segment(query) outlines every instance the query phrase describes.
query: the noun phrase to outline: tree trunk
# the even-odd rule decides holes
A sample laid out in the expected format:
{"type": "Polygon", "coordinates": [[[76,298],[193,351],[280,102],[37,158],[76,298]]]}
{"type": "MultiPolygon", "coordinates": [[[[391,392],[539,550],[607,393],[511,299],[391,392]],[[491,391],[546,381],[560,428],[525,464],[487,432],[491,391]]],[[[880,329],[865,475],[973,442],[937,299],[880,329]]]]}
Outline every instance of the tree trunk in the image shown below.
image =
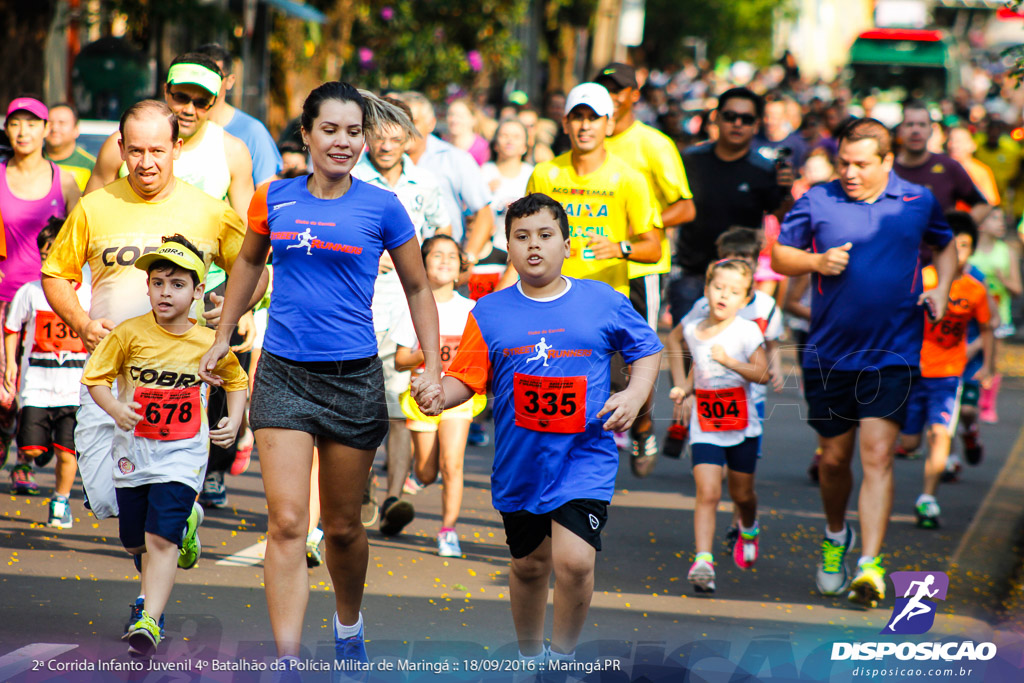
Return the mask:
{"type": "Polygon", "coordinates": [[[560,91],[567,93],[576,83],[574,71],[577,55],[578,28],[569,24],[562,24],[557,29],[555,50],[549,50],[549,80],[547,86],[547,92],[560,91]]]}
{"type": "Polygon", "coordinates": [[[57,0],[0,0],[0,35],[3,39],[0,49],[0,72],[5,75],[0,81],[0,102],[4,108],[11,99],[23,94],[33,94],[42,98],[45,74],[45,50],[47,35],[55,13],[57,0]]]}

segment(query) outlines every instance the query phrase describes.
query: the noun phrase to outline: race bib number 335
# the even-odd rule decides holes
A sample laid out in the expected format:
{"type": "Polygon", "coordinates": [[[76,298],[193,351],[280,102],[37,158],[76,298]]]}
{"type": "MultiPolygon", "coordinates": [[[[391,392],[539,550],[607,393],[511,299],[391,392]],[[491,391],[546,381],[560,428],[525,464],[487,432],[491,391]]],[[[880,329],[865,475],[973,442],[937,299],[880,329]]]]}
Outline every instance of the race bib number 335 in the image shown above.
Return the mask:
{"type": "Polygon", "coordinates": [[[514,402],[515,424],[520,427],[535,431],[566,434],[584,432],[586,425],[586,398],[587,380],[586,376],[567,377],[541,377],[518,373],[514,374],[514,402]]]}
{"type": "Polygon", "coordinates": [[[188,439],[198,435],[202,419],[202,408],[200,398],[200,386],[196,386],[184,389],[159,389],[140,387],[136,388],[133,399],[142,406],[140,412],[143,419],[136,425],[134,436],[164,441],[188,439]]]}

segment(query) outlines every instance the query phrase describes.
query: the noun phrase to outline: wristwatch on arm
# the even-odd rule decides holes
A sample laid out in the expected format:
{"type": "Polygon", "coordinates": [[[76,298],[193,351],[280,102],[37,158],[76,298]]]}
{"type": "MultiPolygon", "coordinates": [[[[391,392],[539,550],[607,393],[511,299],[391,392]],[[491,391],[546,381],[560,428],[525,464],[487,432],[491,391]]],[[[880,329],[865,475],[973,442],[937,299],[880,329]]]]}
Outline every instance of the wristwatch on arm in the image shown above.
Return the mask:
{"type": "Polygon", "coordinates": [[[622,258],[628,261],[633,251],[633,247],[630,241],[624,240],[619,243],[619,247],[622,254],[622,258]]]}

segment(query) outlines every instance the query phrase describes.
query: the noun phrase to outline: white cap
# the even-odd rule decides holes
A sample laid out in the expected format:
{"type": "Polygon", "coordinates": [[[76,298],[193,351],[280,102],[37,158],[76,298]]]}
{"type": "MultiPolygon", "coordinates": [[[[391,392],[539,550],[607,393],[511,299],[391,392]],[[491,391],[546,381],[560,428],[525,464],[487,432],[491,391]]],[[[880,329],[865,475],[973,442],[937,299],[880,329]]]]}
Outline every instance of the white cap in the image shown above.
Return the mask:
{"type": "Polygon", "coordinates": [[[611,117],[614,112],[614,104],[607,89],[598,83],[586,82],[576,86],[568,93],[564,112],[568,115],[576,106],[585,105],[589,107],[600,117],[611,117]]]}

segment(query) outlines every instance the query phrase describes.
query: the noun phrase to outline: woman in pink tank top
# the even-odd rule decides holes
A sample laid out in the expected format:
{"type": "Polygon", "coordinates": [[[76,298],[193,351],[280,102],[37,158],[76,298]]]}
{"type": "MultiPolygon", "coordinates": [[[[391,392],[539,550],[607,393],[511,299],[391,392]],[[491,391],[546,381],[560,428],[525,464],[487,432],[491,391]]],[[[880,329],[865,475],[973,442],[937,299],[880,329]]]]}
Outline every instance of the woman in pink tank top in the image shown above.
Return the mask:
{"type": "MultiPolygon", "coordinates": [[[[37,241],[38,234],[51,217],[65,217],[81,196],[72,174],[43,158],[43,143],[48,130],[48,110],[42,102],[28,97],[18,97],[10,103],[4,126],[14,152],[13,157],[0,165],[0,205],[7,256],[0,264],[0,320],[5,320],[8,306],[20,286],[40,278],[41,263],[37,241]]],[[[11,405],[13,396],[0,388],[0,434],[8,416],[3,408],[11,405]]],[[[0,367],[5,367],[6,361],[0,344],[0,367]]],[[[0,437],[0,448],[5,445],[0,437]]]]}

